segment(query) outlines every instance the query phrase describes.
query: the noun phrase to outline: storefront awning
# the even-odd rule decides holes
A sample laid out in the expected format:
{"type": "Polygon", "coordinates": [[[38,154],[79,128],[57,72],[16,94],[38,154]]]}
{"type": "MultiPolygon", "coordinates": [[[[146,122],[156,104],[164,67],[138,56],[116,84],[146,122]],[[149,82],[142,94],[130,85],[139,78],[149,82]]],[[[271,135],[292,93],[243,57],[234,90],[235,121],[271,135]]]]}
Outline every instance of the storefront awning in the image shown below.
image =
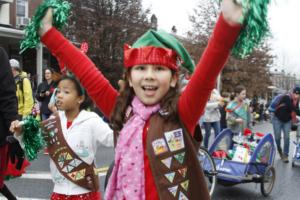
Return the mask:
{"type": "Polygon", "coordinates": [[[23,38],[25,32],[22,30],[13,29],[13,28],[0,27],[0,37],[12,38],[21,39],[23,38]]]}

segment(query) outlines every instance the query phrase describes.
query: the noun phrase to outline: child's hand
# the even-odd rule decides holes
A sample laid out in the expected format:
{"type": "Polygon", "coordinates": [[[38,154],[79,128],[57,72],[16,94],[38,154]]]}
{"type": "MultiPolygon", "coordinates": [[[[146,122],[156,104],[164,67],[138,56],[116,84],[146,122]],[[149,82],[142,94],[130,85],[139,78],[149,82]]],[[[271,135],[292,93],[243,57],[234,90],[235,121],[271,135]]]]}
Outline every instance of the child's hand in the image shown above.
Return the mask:
{"type": "Polygon", "coordinates": [[[219,106],[223,107],[225,104],[225,103],[222,99],[221,101],[219,100],[218,102],[219,106]]]}
{"type": "Polygon", "coordinates": [[[242,124],[243,123],[243,119],[239,118],[237,118],[236,121],[237,123],[242,124]]]}
{"type": "Polygon", "coordinates": [[[50,91],[46,91],[45,94],[47,96],[49,96],[51,94],[50,91]]]}
{"type": "Polygon", "coordinates": [[[16,121],[11,122],[10,129],[9,128],[10,132],[11,132],[15,134],[16,136],[20,136],[22,131],[22,123],[18,120],[14,120],[16,121]]]}
{"type": "Polygon", "coordinates": [[[53,17],[53,13],[52,8],[50,8],[46,11],[46,15],[43,18],[41,22],[41,26],[38,32],[40,36],[43,36],[48,30],[52,28],[53,17]]]}
{"type": "Polygon", "coordinates": [[[223,14],[224,19],[231,25],[235,25],[241,23],[241,20],[243,16],[243,10],[242,6],[234,2],[236,0],[223,0],[221,4],[221,10],[223,14]]]}

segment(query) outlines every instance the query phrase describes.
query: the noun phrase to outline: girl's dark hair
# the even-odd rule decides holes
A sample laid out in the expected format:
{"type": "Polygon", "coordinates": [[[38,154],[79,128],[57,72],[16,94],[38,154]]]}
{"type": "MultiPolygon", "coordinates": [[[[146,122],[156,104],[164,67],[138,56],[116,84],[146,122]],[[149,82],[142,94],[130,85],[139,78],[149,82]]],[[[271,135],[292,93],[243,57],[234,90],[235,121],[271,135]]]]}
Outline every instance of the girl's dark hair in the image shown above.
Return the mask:
{"type": "MultiPolygon", "coordinates": [[[[117,98],[116,104],[111,116],[110,117],[110,125],[113,130],[119,132],[123,127],[124,122],[125,124],[126,119],[125,114],[128,107],[131,103],[135,94],[134,93],[133,89],[129,85],[128,77],[130,73],[130,69],[126,69],[125,73],[124,82],[124,88],[120,93],[120,94],[117,98]]],[[[180,120],[178,118],[177,103],[179,95],[179,85],[177,81],[175,88],[171,87],[167,93],[160,102],[161,109],[164,113],[168,113],[169,114],[164,116],[165,119],[171,121],[176,121],[180,120]]],[[[172,75],[173,75],[178,72],[172,71],[172,75]]]]}
{"type": "Polygon", "coordinates": [[[236,96],[242,92],[243,90],[247,90],[246,89],[243,85],[237,85],[239,86],[235,87],[234,91],[235,95],[236,96]]]}
{"type": "Polygon", "coordinates": [[[80,106],[80,110],[86,109],[90,107],[91,103],[91,101],[83,87],[82,87],[80,83],[75,77],[71,76],[64,76],[59,80],[58,85],[61,81],[66,80],[68,80],[73,82],[75,86],[75,88],[77,92],[78,96],[83,96],[85,97],[83,102],[82,102],[80,106]]]}

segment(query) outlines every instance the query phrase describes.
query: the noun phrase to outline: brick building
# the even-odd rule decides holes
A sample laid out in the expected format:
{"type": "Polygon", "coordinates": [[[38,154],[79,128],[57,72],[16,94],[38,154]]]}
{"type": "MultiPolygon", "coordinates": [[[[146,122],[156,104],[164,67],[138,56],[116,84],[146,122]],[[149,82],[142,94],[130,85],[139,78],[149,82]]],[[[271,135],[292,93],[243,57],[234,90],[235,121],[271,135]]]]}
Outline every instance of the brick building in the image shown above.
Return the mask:
{"type": "Polygon", "coordinates": [[[300,81],[297,77],[296,74],[287,73],[283,70],[280,70],[275,69],[270,72],[271,77],[270,78],[272,82],[272,85],[270,89],[272,89],[274,94],[286,92],[293,88],[295,85],[299,85],[300,81]]]}
{"type": "Polygon", "coordinates": [[[50,54],[46,51],[43,52],[43,48],[41,48],[26,50],[23,54],[19,54],[20,50],[20,42],[24,35],[24,29],[26,25],[30,22],[31,18],[34,14],[36,7],[44,0],[0,0],[0,43],[3,48],[5,48],[10,58],[15,58],[19,60],[24,71],[28,72],[32,75],[36,75],[38,83],[42,81],[42,68],[51,65],[50,63],[53,59],[50,54]]]}

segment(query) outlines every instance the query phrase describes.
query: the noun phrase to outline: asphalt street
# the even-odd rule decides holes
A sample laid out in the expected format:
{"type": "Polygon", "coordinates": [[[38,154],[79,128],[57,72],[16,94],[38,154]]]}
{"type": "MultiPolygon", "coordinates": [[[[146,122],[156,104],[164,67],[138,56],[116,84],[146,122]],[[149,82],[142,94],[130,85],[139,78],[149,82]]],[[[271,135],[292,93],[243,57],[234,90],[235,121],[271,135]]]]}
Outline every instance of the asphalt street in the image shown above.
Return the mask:
{"type": "MultiPolygon", "coordinates": [[[[213,200],[263,200],[296,200],[300,199],[300,192],[299,188],[300,180],[300,167],[292,167],[291,163],[283,163],[279,158],[277,154],[276,156],[274,166],[276,170],[276,181],[272,192],[269,197],[263,197],[260,191],[260,184],[251,183],[239,184],[234,186],[226,187],[218,184],[213,195],[213,200]]],[[[49,199],[53,188],[53,185],[49,171],[49,157],[41,153],[38,159],[32,162],[26,174],[21,177],[6,182],[9,188],[17,195],[19,200],[42,200],[49,199]]],[[[114,152],[112,148],[101,147],[99,148],[96,161],[97,165],[100,169],[100,182],[101,186],[100,189],[103,193],[103,183],[105,178],[106,170],[113,158],[114,152]]],[[[254,131],[258,131],[266,133],[272,133],[272,128],[270,123],[261,123],[252,128],[254,131]]],[[[290,159],[291,161],[292,152],[295,146],[292,142],[295,136],[295,132],[291,132],[290,159]]],[[[4,199],[1,195],[0,199],[4,199]]]]}

